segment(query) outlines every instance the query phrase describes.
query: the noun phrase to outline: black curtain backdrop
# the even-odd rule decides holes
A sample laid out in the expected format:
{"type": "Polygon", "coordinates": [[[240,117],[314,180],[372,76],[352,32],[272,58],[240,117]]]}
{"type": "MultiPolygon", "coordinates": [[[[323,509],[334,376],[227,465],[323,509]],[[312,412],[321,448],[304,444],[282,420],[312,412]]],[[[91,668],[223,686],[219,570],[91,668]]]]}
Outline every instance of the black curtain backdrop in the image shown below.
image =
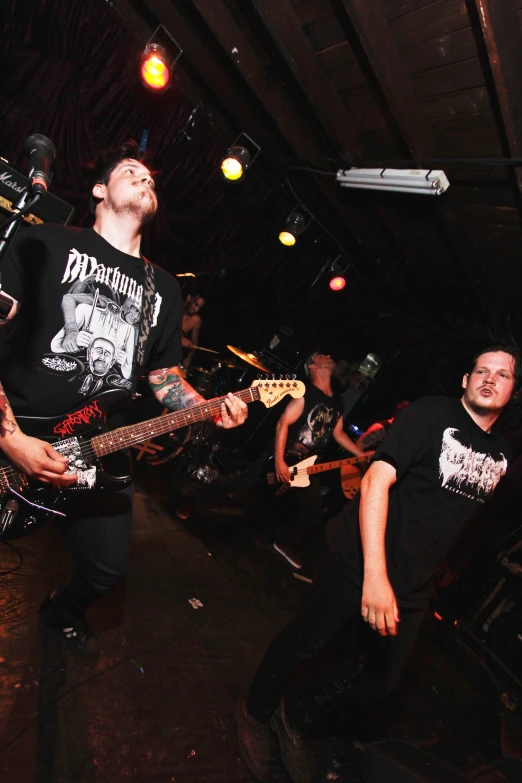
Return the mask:
{"type": "MultiPolygon", "coordinates": [[[[34,131],[51,137],[58,150],[52,191],[76,207],[75,225],[90,225],[84,169],[100,150],[133,138],[140,142],[144,129],[148,131],[147,151],[152,166],[161,172],[158,177],[159,213],[145,234],[144,254],[174,274],[187,271],[211,273],[197,278],[197,285],[207,297],[202,341],[207,344],[234,343],[253,350],[265,347],[278,323],[290,323],[304,352],[322,345],[343,354],[347,307],[366,295],[352,286],[342,293],[330,293],[325,277],[316,286],[310,287],[326,257],[337,255],[338,249],[324,241],[314,242],[318,231],[308,230],[295,248],[282,248],[276,237],[295,201],[285,199],[279,186],[267,187],[252,168],[244,183],[233,185],[224,181],[219,171],[220,159],[232,139],[220,139],[201,110],[187,127],[195,103],[182,92],[176,79],[165,95],[150,94],[140,83],[138,62],[142,47],[105,0],[13,0],[5,14],[2,39],[3,77],[0,88],[3,106],[0,133],[0,155],[26,170],[27,164],[22,152],[25,139],[34,131]]],[[[371,339],[355,339],[352,333],[349,342],[359,352],[371,349],[371,339]]],[[[261,157],[258,172],[265,166],[261,157]]]]}

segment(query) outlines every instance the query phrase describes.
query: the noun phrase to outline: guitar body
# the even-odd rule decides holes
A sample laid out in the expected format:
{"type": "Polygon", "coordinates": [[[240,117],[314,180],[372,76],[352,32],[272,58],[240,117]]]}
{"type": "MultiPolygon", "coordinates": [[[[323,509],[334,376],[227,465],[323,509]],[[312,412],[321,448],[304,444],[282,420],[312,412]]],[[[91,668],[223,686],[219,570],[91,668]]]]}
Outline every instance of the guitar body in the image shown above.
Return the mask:
{"type": "Polygon", "coordinates": [[[340,469],[341,485],[343,493],[347,499],[353,499],[360,488],[362,474],[358,465],[368,463],[374,452],[362,456],[349,458],[342,460],[316,464],[317,455],[312,456],[298,462],[294,462],[290,468],[290,481],[287,485],[278,482],[273,469],[273,458],[269,459],[266,479],[267,485],[276,485],[275,495],[279,496],[289,489],[310,486],[310,476],[319,473],[327,472],[336,469],[340,469]]]}
{"type": "Polygon", "coordinates": [[[349,500],[353,499],[359,490],[360,488],[362,476],[360,468],[356,465],[341,466],[340,472],[341,486],[344,496],[349,500]]]}
{"type": "Polygon", "coordinates": [[[101,491],[113,490],[125,487],[132,481],[130,461],[120,452],[98,460],[89,446],[92,437],[108,430],[108,419],[117,425],[123,415],[118,409],[124,399],[128,399],[126,392],[119,390],[107,390],[90,402],[64,415],[53,417],[16,417],[21,429],[26,434],[51,443],[55,449],[70,460],[68,472],[78,474],[78,482],[71,487],[63,489],[29,480],[7,461],[0,459],[0,540],[20,537],[36,529],[52,516],[65,516],[64,508],[68,499],[94,488],[101,491]]]}

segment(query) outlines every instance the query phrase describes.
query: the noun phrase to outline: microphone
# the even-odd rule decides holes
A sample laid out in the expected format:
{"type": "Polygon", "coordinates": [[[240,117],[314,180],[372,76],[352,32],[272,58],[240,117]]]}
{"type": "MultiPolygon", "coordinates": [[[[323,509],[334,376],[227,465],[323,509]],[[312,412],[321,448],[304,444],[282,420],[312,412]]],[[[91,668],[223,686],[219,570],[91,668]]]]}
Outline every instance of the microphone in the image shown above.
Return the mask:
{"type": "Polygon", "coordinates": [[[56,148],[52,141],[47,137],[40,134],[34,134],[26,139],[24,146],[24,152],[29,156],[29,175],[32,189],[35,193],[44,194],[47,190],[52,177],[51,170],[51,165],[56,156],[56,148]]]}

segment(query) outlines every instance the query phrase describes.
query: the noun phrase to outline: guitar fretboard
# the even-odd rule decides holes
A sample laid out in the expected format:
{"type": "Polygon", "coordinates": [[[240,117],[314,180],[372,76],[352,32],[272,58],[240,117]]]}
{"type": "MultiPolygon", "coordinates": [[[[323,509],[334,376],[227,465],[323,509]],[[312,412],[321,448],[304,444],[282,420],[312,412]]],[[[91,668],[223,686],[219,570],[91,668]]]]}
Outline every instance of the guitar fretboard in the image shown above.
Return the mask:
{"type": "MultiPolygon", "coordinates": [[[[185,426],[217,416],[220,412],[220,408],[226,397],[218,397],[195,406],[154,418],[144,422],[119,428],[110,432],[96,436],[91,440],[91,444],[97,457],[101,457],[140,442],[144,441],[185,426]]],[[[261,399],[258,388],[251,387],[235,393],[243,402],[248,403],[261,399]]]]}
{"type": "Polygon", "coordinates": [[[307,468],[307,473],[311,475],[322,472],[324,472],[350,465],[355,465],[369,461],[371,457],[364,455],[360,456],[341,460],[322,463],[317,465],[313,465],[307,468]]]}

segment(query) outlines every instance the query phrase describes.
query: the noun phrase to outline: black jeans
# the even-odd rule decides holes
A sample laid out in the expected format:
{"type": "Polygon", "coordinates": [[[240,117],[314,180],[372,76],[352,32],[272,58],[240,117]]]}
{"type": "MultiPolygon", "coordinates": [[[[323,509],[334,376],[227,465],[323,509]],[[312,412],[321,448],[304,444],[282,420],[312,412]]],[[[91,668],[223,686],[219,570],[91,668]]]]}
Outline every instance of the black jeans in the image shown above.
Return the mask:
{"type": "MultiPolygon", "coordinates": [[[[315,655],[337,631],[360,618],[361,589],[348,579],[331,552],[326,548],[309,602],[295,619],[277,636],[268,649],[251,685],[247,699],[248,709],[251,715],[260,722],[268,722],[289,682],[301,663],[315,655]]],[[[295,689],[286,700],[291,720],[301,732],[311,723],[318,719],[323,709],[339,704],[358,704],[373,701],[391,692],[401,675],[425,614],[425,609],[401,609],[398,635],[394,637],[382,637],[373,632],[367,634],[369,642],[365,647],[365,665],[357,667],[345,660],[329,666],[310,682],[295,689]]]]}
{"type": "Polygon", "coordinates": [[[276,525],[275,541],[291,549],[297,548],[309,530],[320,520],[322,511],[319,477],[312,477],[309,487],[289,489],[281,499],[281,508],[277,510],[277,516],[281,521],[276,525]]]}
{"type": "Polygon", "coordinates": [[[127,572],[132,521],[133,485],[117,492],[104,494],[98,493],[90,495],[85,494],[69,502],[66,512],[68,517],[59,523],[59,527],[66,540],[73,562],[73,574],[67,583],[57,590],[53,599],[56,607],[75,619],[81,618],[89,606],[102,595],[108,592],[120,582],[127,572]]]}

